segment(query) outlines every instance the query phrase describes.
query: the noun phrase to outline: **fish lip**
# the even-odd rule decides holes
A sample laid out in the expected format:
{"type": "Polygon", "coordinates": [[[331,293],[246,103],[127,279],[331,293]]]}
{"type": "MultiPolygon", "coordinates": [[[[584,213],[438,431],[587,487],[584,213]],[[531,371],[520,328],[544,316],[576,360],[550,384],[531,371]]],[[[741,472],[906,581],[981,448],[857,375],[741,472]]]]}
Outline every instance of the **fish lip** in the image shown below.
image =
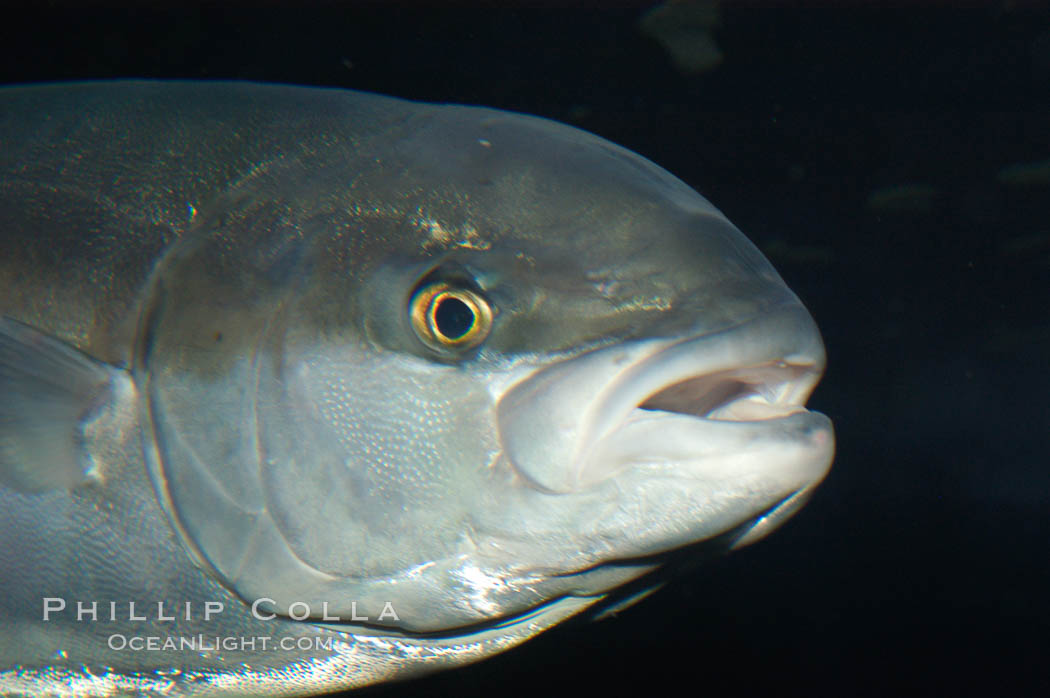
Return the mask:
{"type": "Polygon", "coordinates": [[[746,422],[780,419],[806,410],[804,403],[819,377],[819,371],[814,364],[789,363],[783,360],[774,360],[766,363],[697,374],[672,382],[657,389],[639,402],[637,409],[655,412],[664,412],[685,415],[708,420],[746,422]]]}
{"type": "MultiPolygon", "coordinates": [[[[824,371],[824,347],[812,317],[796,298],[770,307],[758,309],[732,325],[713,328],[699,325],[684,335],[634,339],[601,347],[542,367],[500,392],[496,417],[506,461],[525,485],[547,493],[580,492],[630,465],[629,452],[647,462],[673,460],[658,430],[666,426],[679,435],[676,457],[694,460],[703,454],[714,455],[714,443],[721,443],[724,452],[748,448],[747,435],[768,442],[778,430],[769,426],[807,415],[803,404],[824,371]],[[650,454],[626,437],[630,434],[645,434],[650,454]],[[695,427],[705,425],[709,440],[695,427]],[[727,433],[725,425],[737,427],[736,433],[727,433]],[[712,425],[722,425],[717,434],[711,432],[712,425]],[[747,394],[739,387],[747,385],[752,392],[747,394]],[[643,418],[652,429],[639,425],[643,418]]],[[[801,436],[792,424],[784,424],[779,434],[801,436]]]]}
{"type": "Polygon", "coordinates": [[[823,343],[807,311],[799,306],[789,305],[764,316],[714,334],[702,334],[678,340],[659,347],[635,363],[624,385],[634,385],[636,409],[667,412],[722,421],[762,421],[781,418],[806,410],[805,403],[823,375],[826,359],[823,343]],[[750,398],[759,398],[766,403],[766,411],[733,409],[758,405],[750,398]]]}
{"type": "Polygon", "coordinates": [[[633,421],[661,418],[696,420],[697,425],[737,424],[753,430],[775,431],[791,421],[817,428],[827,421],[823,415],[810,412],[804,405],[823,375],[826,357],[822,340],[811,317],[801,305],[788,304],[762,316],[715,333],[702,333],[681,339],[653,343],[649,349],[623,369],[598,404],[584,448],[577,455],[574,479],[578,487],[587,487],[611,475],[595,465],[594,453],[600,452],[606,439],[633,421]]]}

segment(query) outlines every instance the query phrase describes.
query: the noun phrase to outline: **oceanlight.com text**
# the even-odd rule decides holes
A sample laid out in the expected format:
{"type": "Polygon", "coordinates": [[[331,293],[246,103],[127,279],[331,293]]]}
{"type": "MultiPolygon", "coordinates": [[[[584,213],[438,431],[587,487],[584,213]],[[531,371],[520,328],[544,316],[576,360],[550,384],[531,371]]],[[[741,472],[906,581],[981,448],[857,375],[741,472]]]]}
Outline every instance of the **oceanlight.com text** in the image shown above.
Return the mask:
{"type": "Polygon", "coordinates": [[[333,651],[336,641],[334,637],[280,637],[276,638],[269,636],[211,636],[201,634],[186,636],[152,636],[113,634],[107,639],[110,650],[140,652],[144,651],[239,652],[254,652],[277,651],[302,652],[333,651]]]}

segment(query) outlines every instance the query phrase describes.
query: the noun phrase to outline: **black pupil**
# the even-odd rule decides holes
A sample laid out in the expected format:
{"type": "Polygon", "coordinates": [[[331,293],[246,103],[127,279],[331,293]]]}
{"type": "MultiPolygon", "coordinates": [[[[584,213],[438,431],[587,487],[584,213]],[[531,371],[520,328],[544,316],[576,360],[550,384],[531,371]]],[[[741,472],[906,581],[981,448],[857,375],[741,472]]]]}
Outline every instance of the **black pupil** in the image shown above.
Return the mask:
{"type": "Polygon", "coordinates": [[[466,303],[456,298],[450,297],[441,300],[434,311],[434,321],[439,332],[448,339],[455,340],[460,338],[469,332],[475,321],[474,311],[466,303]]]}

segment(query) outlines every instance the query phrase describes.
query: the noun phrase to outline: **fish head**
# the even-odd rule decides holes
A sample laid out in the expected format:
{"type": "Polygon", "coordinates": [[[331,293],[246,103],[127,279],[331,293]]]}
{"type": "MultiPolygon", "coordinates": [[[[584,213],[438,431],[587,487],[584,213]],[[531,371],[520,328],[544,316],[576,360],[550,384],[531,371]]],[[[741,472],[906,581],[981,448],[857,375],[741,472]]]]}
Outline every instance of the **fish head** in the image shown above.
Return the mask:
{"type": "Polygon", "coordinates": [[[439,107],[400,122],[390,139],[295,153],[257,173],[205,211],[157,274],[155,300],[146,316],[136,375],[148,387],[157,461],[174,517],[192,549],[243,599],[287,615],[307,607],[312,621],[334,617],[400,632],[451,633],[557,613],[568,599],[597,598],[658,565],[661,554],[727,534],[731,547],[757,541],[799,508],[830,468],[834,439],[829,419],[803,407],[824,369],[824,349],[813,319],[760,252],[712,205],[684,183],[643,158],[587,133],[545,120],[468,107],[439,107]]]}

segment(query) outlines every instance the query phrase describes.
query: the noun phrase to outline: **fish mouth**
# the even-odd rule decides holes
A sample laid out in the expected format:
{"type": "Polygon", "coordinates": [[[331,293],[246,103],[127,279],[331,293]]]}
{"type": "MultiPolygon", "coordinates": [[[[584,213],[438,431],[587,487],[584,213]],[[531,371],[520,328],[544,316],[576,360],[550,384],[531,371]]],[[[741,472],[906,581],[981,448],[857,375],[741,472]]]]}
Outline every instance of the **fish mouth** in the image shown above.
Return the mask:
{"type": "Polygon", "coordinates": [[[813,365],[792,365],[780,360],[765,365],[734,369],[685,378],[658,390],[647,397],[638,405],[638,409],[692,416],[702,419],[729,421],[758,421],[779,418],[806,411],[804,404],[805,397],[811,389],[805,379],[814,377],[813,365]]]}
{"type": "MultiPolygon", "coordinates": [[[[822,376],[825,360],[823,345],[812,321],[803,309],[791,308],[717,333],[701,335],[650,346],[613,377],[601,399],[595,402],[583,449],[576,454],[576,484],[587,486],[613,475],[625,466],[663,461],[687,463],[748,451],[771,441],[798,442],[802,433],[829,427],[824,416],[806,410],[805,403],[822,376]]],[[[813,475],[822,475],[828,464],[822,462],[813,475]]]]}
{"type": "Polygon", "coordinates": [[[834,449],[834,438],[830,420],[824,415],[807,409],[804,404],[823,374],[823,350],[736,367],[683,376],[672,355],[677,351],[692,352],[687,343],[682,350],[666,349],[645,361],[621,389],[635,397],[622,396],[635,405],[623,416],[621,405],[609,418],[617,424],[598,438],[581,461],[576,481],[585,488],[619,476],[626,470],[648,467],[686,473],[719,482],[763,481],[778,483],[757,501],[764,501],[759,510],[744,517],[730,546],[734,549],[758,541],[789,518],[807,502],[830,468],[834,449]]]}
{"type": "Polygon", "coordinates": [[[833,440],[829,419],[806,409],[805,402],[821,378],[825,362],[823,342],[807,310],[794,302],[716,332],[701,332],[678,339],[655,339],[609,347],[549,367],[506,394],[500,405],[501,430],[509,462],[528,481],[549,492],[579,492],[614,477],[627,469],[646,468],[657,477],[710,478],[735,467],[738,483],[748,473],[785,483],[778,500],[821,480],[830,465],[833,440]]]}

